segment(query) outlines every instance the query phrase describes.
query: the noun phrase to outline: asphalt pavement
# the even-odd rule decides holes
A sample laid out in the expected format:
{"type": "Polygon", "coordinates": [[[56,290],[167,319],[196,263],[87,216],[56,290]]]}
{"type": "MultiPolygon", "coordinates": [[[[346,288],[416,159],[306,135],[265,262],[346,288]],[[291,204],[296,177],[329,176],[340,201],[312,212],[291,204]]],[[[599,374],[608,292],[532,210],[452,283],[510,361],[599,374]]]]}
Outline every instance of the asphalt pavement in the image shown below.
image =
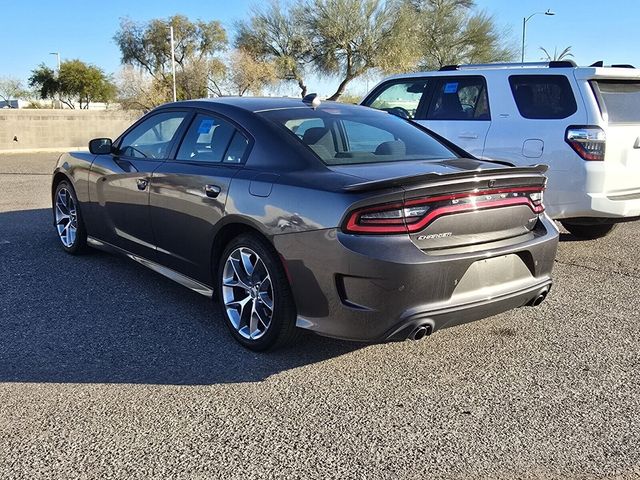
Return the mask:
{"type": "Polygon", "coordinates": [[[311,336],[295,346],[267,354],[250,353],[231,340],[212,302],[126,259],[96,251],[76,258],[62,252],[50,221],[50,174],[56,154],[0,155],[0,479],[73,478],[318,478],[429,479],[640,478],[640,222],[621,225],[605,240],[579,241],[564,233],[555,267],[555,286],[546,302],[440,332],[421,341],[368,346],[311,336]]]}

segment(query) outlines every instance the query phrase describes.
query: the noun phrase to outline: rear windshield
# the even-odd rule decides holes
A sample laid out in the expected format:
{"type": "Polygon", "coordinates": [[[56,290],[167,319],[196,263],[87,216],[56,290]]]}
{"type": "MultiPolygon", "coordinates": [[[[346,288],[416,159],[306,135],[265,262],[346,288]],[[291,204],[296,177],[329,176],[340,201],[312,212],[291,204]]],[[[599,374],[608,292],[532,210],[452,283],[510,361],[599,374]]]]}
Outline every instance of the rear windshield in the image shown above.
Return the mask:
{"type": "Polygon", "coordinates": [[[327,165],[337,165],[456,158],[456,154],[430,135],[409,122],[393,115],[372,110],[363,107],[346,109],[338,107],[323,106],[316,109],[306,108],[264,111],[260,115],[283,127],[318,156],[327,165]]]}
{"type": "Polygon", "coordinates": [[[637,81],[605,80],[595,82],[600,92],[600,95],[605,105],[608,116],[609,123],[636,123],[640,122],[640,82],[637,81]]]}
{"type": "Polygon", "coordinates": [[[511,75],[509,80],[513,96],[521,116],[528,119],[562,119],[573,115],[577,110],[577,104],[570,83],[564,75],[511,75]]]}

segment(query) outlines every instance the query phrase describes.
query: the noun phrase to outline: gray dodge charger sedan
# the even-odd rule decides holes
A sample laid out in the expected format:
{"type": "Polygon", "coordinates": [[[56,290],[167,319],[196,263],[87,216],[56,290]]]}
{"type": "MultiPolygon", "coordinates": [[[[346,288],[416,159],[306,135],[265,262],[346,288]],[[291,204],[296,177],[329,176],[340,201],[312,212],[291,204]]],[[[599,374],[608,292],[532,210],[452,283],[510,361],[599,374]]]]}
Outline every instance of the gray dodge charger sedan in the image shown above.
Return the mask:
{"type": "Polygon", "coordinates": [[[435,330],[541,302],[551,288],[551,274],[559,233],[543,211],[544,166],[520,167],[476,159],[449,142],[410,121],[364,107],[308,99],[226,98],[166,104],[147,114],[114,141],[104,138],[90,141],[90,153],[62,154],[54,171],[52,190],[54,224],[63,249],[75,255],[89,246],[122,254],[204,295],[216,298],[230,332],[242,345],[255,350],[264,350],[292,340],[301,329],[339,338],[373,342],[423,338],[435,330]]]}

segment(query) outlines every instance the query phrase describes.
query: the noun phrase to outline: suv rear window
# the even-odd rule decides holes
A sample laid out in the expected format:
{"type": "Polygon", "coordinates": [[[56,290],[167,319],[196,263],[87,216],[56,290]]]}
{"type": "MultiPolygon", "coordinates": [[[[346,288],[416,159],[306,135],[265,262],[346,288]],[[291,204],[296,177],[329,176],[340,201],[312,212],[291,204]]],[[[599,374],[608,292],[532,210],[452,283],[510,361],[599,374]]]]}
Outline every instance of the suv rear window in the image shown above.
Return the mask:
{"type": "Polygon", "coordinates": [[[258,114],[285,128],[288,134],[293,135],[320,158],[327,165],[360,164],[398,161],[448,159],[458,157],[455,153],[423,130],[413,124],[394,115],[362,107],[344,107],[322,106],[316,109],[304,108],[264,111],[258,114]]]}
{"type": "Polygon", "coordinates": [[[522,117],[530,119],[562,119],[573,115],[577,110],[577,104],[570,83],[564,75],[514,75],[509,77],[509,81],[515,102],[522,117]]]}
{"type": "Polygon", "coordinates": [[[636,123],[640,122],[640,82],[636,81],[610,80],[602,80],[594,82],[598,88],[608,116],[609,123],[636,123]]]}

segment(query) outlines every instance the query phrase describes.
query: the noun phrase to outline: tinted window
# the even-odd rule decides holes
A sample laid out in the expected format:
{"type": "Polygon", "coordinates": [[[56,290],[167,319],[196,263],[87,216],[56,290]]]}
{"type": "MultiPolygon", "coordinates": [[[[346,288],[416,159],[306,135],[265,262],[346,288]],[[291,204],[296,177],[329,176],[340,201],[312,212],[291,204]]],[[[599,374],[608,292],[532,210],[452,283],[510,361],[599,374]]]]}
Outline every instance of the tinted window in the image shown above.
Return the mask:
{"type": "Polygon", "coordinates": [[[378,109],[398,113],[409,118],[415,118],[418,107],[422,96],[426,88],[427,80],[406,80],[401,82],[388,84],[366,101],[366,105],[378,109]]]}
{"type": "Polygon", "coordinates": [[[243,158],[248,146],[248,141],[245,136],[236,130],[233,137],[231,142],[225,154],[224,159],[224,163],[240,164],[243,160],[243,158]]]}
{"type": "Polygon", "coordinates": [[[517,75],[509,77],[512,93],[519,111],[524,118],[535,119],[561,119],[573,115],[577,110],[577,104],[570,84],[567,78],[562,75],[517,75]]]}
{"type": "Polygon", "coordinates": [[[284,128],[287,132],[295,137],[318,156],[325,163],[331,165],[439,159],[457,157],[454,153],[417,126],[396,116],[358,107],[338,108],[331,106],[321,107],[314,109],[294,109],[266,111],[259,114],[284,128]],[[294,126],[313,121],[315,126],[307,129],[302,137],[296,135],[294,126]]]}
{"type": "Polygon", "coordinates": [[[634,81],[608,81],[595,81],[600,92],[608,113],[608,119],[610,123],[636,123],[640,122],[640,82],[634,81]]]}
{"type": "Polygon", "coordinates": [[[312,119],[308,120],[300,119],[295,119],[287,122],[287,128],[294,132],[298,137],[302,138],[307,130],[311,128],[322,127],[324,123],[319,119],[312,119]]]}
{"type": "Polygon", "coordinates": [[[356,122],[349,120],[344,120],[342,123],[344,129],[348,150],[355,152],[365,152],[374,153],[381,142],[391,142],[395,140],[393,134],[386,130],[367,124],[360,122],[356,122]]]}
{"type": "Polygon", "coordinates": [[[186,133],[179,150],[176,159],[186,161],[217,162],[221,162],[236,130],[232,125],[227,122],[210,115],[197,114],[186,133]]]}
{"type": "Polygon", "coordinates": [[[167,112],[153,115],[145,119],[124,137],[119,146],[119,153],[122,155],[137,158],[166,158],[169,152],[172,140],[176,132],[186,117],[186,112],[167,112]]]}
{"type": "Polygon", "coordinates": [[[432,120],[490,120],[486,84],[483,77],[445,77],[439,79],[435,82],[434,93],[427,115],[427,119],[432,120]]]}

